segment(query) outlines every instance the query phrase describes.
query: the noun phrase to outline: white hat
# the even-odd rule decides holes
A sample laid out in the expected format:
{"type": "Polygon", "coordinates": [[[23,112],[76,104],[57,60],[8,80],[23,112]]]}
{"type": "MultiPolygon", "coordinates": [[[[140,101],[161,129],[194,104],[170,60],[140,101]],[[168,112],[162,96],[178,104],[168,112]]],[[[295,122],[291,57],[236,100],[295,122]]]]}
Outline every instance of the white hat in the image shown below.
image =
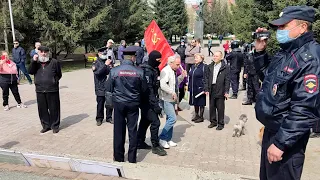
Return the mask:
{"type": "Polygon", "coordinates": [[[113,43],[114,45],[114,41],[111,39],[110,39],[106,42],[109,43],[113,43]]]}

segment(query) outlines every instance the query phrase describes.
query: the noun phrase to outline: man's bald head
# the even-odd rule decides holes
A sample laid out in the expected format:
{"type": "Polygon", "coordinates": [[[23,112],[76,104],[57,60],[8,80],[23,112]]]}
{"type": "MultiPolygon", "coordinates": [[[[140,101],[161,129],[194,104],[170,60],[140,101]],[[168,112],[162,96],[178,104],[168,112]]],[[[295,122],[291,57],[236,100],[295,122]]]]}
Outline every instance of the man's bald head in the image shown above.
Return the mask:
{"type": "Polygon", "coordinates": [[[216,63],[218,63],[222,61],[223,57],[223,53],[220,51],[216,51],[213,56],[213,61],[216,63]]]}

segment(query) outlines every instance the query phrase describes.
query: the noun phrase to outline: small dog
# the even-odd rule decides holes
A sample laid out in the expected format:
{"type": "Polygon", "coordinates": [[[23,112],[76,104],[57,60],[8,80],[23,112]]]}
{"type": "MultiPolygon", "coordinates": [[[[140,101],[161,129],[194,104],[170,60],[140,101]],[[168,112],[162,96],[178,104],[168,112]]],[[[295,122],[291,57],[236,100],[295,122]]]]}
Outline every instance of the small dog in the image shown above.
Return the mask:
{"type": "Polygon", "coordinates": [[[246,131],[245,125],[248,120],[247,116],[246,114],[242,114],[239,118],[239,122],[238,123],[234,125],[234,128],[232,137],[236,137],[234,136],[240,137],[241,135],[245,135],[245,131],[246,131]]]}
{"type": "Polygon", "coordinates": [[[264,128],[266,127],[262,126],[264,127],[261,127],[259,131],[259,136],[258,134],[259,138],[259,142],[258,142],[261,146],[264,132],[264,128]]]}

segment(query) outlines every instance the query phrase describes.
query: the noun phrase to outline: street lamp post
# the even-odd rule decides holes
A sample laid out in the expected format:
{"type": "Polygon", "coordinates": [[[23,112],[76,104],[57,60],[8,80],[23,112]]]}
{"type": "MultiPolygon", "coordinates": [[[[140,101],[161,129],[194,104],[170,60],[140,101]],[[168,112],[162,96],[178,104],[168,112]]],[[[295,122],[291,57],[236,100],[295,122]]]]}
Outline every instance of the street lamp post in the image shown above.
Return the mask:
{"type": "Polygon", "coordinates": [[[13,21],[12,9],[11,4],[11,0],[8,0],[10,14],[10,18],[11,22],[12,33],[13,41],[17,40],[15,38],[14,24],[13,21]]]}

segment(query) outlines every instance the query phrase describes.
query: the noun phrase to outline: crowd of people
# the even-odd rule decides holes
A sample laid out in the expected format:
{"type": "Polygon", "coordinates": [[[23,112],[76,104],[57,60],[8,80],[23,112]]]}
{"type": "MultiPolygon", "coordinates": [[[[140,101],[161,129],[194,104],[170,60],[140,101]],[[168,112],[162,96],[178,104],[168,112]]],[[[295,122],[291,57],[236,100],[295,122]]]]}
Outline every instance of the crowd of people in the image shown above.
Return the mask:
{"type": "MultiPolygon", "coordinates": [[[[315,13],[313,8],[305,6],[290,6],[285,8],[279,19],[270,23],[277,28],[277,38],[282,49],[276,56],[270,56],[266,51],[267,39],[258,39],[253,43],[246,44],[241,49],[239,41],[228,41],[222,46],[224,51],[211,51],[213,41],[209,37],[208,50],[210,64],[205,64],[200,39],[193,39],[188,45],[183,38],[179,46],[173,51],[177,52],[168,58],[166,66],[160,71],[158,67],[163,60],[160,52],[155,50],[150,52],[146,57],[141,43],[137,43],[133,46],[126,46],[126,41],[122,40],[116,57],[113,50],[114,41],[109,38],[105,47],[98,49],[97,60],[91,65],[94,76],[95,90],[97,104],[96,125],[100,126],[105,118],[106,111],[106,122],[114,124],[113,149],[115,161],[124,162],[126,127],[129,133],[129,140],[128,161],[135,164],[137,160],[137,149],[152,149],[152,153],[162,156],[168,155],[165,150],[178,145],[172,140],[178,111],[182,111],[178,105],[187,94],[189,104],[194,107],[194,116],[190,119],[195,123],[200,123],[204,121],[204,110],[209,98],[209,128],[215,127],[219,131],[224,129],[225,100],[238,98],[241,71],[243,76],[242,89],[247,89],[247,100],[242,105],[251,105],[255,102],[256,117],[265,127],[262,145],[260,179],[284,179],[289,176],[293,179],[300,179],[304,160],[304,155],[310,134],[310,128],[314,127],[312,136],[318,135],[320,114],[318,105],[319,97],[319,45],[313,38],[311,27],[315,13]],[[164,126],[159,135],[160,121],[159,117],[163,111],[166,116],[164,126]],[[151,136],[151,146],[145,142],[147,130],[150,126],[151,136]],[[120,66],[115,66],[116,58],[120,60],[120,66]],[[232,90],[231,96],[229,96],[230,85],[232,90]],[[139,122],[139,109],[141,110],[139,122]]],[[[42,127],[41,134],[51,130],[55,133],[59,133],[60,117],[60,105],[59,84],[62,74],[59,61],[49,57],[49,48],[44,46],[39,42],[35,43],[35,48],[30,54],[32,59],[28,72],[25,66],[26,53],[19,45],[19,41],[15,41],[12,53],[13,61],[9,59],[8,52],[2,51],[0,65],[0,83],[3,93],[3,102],[4,110],[9,110],[8,101],[10,88],[19,108],[26,108],[21,100],[18,88],[19,78],[19,69],[23,72],[31,85],[32,80],[29,74],[34,75],[39,117],[42,127]]],[[[263,28],[257,28],[257,33],[268,31],[263,28]]]]}

